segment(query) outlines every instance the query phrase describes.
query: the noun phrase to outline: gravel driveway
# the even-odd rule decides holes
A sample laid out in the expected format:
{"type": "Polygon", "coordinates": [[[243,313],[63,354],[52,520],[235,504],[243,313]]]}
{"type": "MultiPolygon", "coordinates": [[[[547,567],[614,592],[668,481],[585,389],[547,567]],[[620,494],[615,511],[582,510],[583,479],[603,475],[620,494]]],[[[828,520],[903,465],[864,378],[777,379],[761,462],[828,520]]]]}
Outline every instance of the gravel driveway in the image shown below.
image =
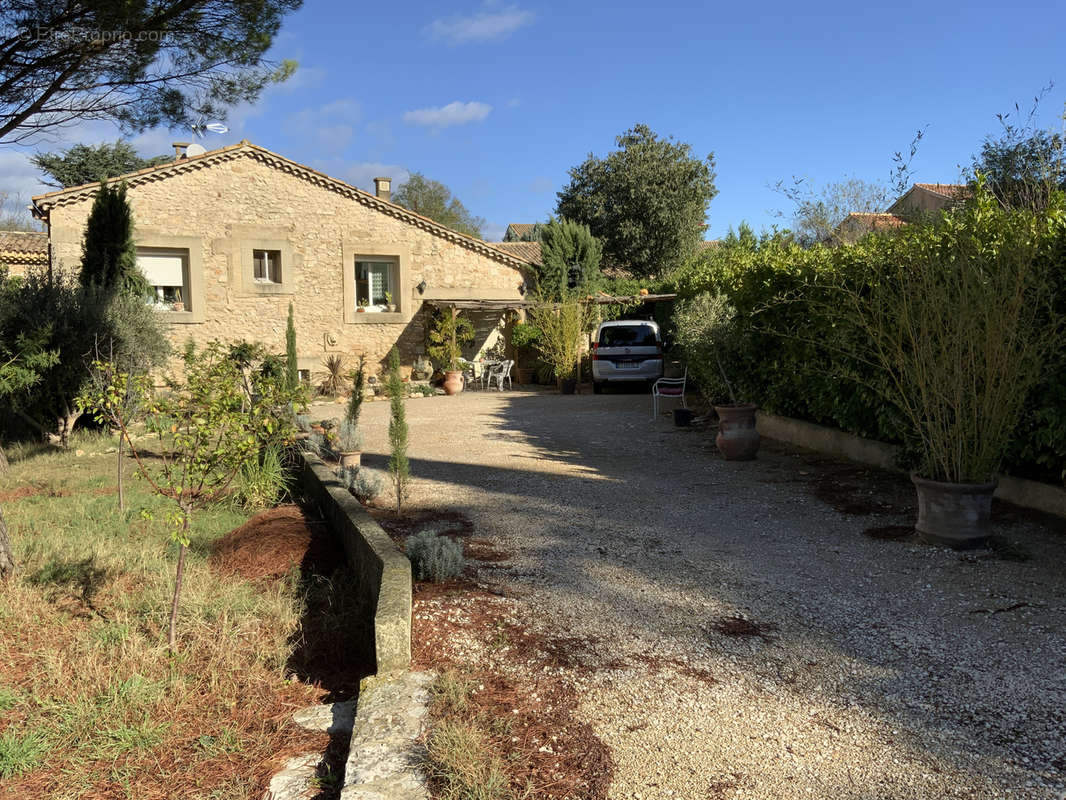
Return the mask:
{"type": "MultiPolygon", "coordinates": [[[[860,516],[838,513],[812,493],[810,456],[770,444],[755,463],[725,463],[713,448],[713,430],[673,428],[667,416],[652,422],[647,396],[480,392],[408,401],[414,504],[460,510],[511,559],[481,566],[481,578],[518,596],[526,622],[551,634],[585,640],[584,667],[571,675],[583,698],[578,712],[612,750],[615,766],[611,798],[1054,798],[1066,791],[1066,551],[1064,526],[1009,514],[1000,531],[1031,556],[1022,562],[983,552],[965,555],[907,542],[871,539],[862,530],[909,521],[886,513],[860,516]]],[[[362,424],[367,441],[364,463],[384,466],[388,404],[367,403],[362,424]]]]}

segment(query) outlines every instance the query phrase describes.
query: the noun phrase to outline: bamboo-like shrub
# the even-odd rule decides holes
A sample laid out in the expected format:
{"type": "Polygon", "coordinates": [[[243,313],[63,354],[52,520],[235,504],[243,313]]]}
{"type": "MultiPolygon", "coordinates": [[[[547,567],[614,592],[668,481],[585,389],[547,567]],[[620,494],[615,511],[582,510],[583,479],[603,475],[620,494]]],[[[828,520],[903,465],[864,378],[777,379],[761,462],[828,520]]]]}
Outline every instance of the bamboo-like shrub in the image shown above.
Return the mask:
{"type": "Polygon", "coordinates": [[[544,303],[533,306],[529,311],[530,322],[542,332],[534,345],[544,361],[551,366],[557,378],[563,380],[574,378],[577,372],[581,351],[582,340],[589,328],[589,314],[586,306],[576,301],[559,303],[544,303]]]}
{"type": "Polygon", "coordinates": [[[979,180],[974,198],[963,208],[927,226],[917,226],[871,250],[875,258],[866,280],[838,285],[824,312],[857,329],[855,356],[883,370],[888,379],[881,388],[886,398],[904,413],[920,446],[918,474],[929,479],[957,483],[986,483],[997,474],[1027,394],[1038,377],[1043,358],[1062,331],[1062,318],[1052,310],[1051,266],[1036,257],[1049,236],[1066,236],[1066,210],[1061,197],[1044,212],[1003,210],[979,180]]]}

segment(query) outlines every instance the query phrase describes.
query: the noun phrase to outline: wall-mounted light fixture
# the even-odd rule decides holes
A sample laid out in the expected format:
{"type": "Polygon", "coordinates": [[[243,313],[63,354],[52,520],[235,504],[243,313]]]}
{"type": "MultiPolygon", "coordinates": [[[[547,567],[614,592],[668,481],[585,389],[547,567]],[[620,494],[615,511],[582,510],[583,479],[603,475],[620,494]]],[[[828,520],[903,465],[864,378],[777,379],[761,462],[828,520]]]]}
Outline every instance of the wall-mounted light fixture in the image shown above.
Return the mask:
{"type": "Polygon", "coordinates": [[[424,294],[427,288],[427,282],[423,279],[416,287],[420,294],[424,294]]]}

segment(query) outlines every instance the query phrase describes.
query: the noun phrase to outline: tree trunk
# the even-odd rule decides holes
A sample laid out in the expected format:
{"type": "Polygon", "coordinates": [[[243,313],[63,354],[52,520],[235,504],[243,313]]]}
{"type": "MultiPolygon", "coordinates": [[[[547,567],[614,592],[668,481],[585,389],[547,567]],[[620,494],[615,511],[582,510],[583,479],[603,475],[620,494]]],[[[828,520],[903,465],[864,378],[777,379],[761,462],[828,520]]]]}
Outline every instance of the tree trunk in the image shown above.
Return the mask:
{"type": "Polygon", "coordinates": [[[117,476],[118,482],[117,486],[118,494],[118,508],[120,512],[124,511],[123,472],[123,448],[124,440],[120,434],[118,442],[117,459],[117,476]]]}
{"type": "MultiPolygon", "coordinates": [[[[176,624],[179,605],[179,600],[183,577],[186,547],[184,543],[179,542],[179,557],[177,566],[175,584],[169,621],[168,648],[172,653],[175,649],[176,631],[176,624]]],[[[183,536],[188,534],[188,519],[186,515],[183,519],[183,536]]]]}
{"type": "Polygon", "coordinates": [[[65,449],[69,447],[69,439],[75,425],[81,414],[77,411],[68,409],[57,421],[57,433],[60,445],[65,449]]]}
{"type": "Polygon", "coordinates": [[[9,467],[9,463],[5,453],[2,446],[0,446],[0,475],[7,473],[9,467]]]}
{"type": "Polygon", "coordinates": [[[9,578],[15,572],[15,563],[5,522],[3,515],[2,508],[0,508],[0,580],[9,578]]]}

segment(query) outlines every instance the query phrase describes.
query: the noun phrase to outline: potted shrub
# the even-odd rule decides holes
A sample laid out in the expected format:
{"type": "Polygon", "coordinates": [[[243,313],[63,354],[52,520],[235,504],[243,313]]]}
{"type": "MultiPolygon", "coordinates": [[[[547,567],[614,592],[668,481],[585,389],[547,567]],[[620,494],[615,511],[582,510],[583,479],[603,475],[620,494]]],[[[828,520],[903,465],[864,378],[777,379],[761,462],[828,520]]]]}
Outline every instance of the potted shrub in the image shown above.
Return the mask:
{"type": "Polygon", "coordinates": [[[474,329],[470,319],[455,312],[445,311],[437,314],[428,335],[430,343],[428,347],[429,354],[441,365],[445,374],[443,386],[446,394],[454,395],[462,391],[463,383],[460,360],[463,345],[471,342],[474,337],[474,329]]]}
{"type": "Polygon", "coordinates": [[[574,394],[578,382],[582,340],[586,334],[589,318],[587,307],[576,301],[559,303],[541,303],[530,309],[531,321],[542,332],[534,344],[542,359],[553,368],[562,394],[574,394]]]}
{"type": "Polygon", "coordinates": [[[390,292],[386,291],[384,295],[386,306],[386,310],[391,313],[396,311],[396,307],[392,300],[392,296],[390,292]]]}
{"type": "Polygon", "coordinates": [[[175,300],[172,307],[175,312],[184,312],[184,306],[182,294],[180,289],[177,289],[175,293],[175,300]]]}
{"type": "Polygon", "coordinates": [[[1051,242],[1064,235],[1066,207],[1061,194],[1045,212],[1003,209],[978,177],[973,196],[964,207],[928,225],[910,227],[894,237],[869,241],[855,251],[869,269],[865,279],[837,287],[827,312],[857,332],[853,355],[881,368],[886,378],[877,389],[909,422],[912,450],[916,455],[912,477],[918,497],[917,533],[927,542],[961,548],[981,546],[988,537],[991,501],[1004,455],[1028,393],[1038,377],[1042,363],[1061,332],[1063,320],[1052,308],[1055,260],[1042,257],[1051,242]]]}
{"type": "Polygon", "coordinates": [[[727,460],[750,460],[756,457],[761,439],[756,427],[757,405],[746,402],[738,402],[722,362],[721,349],[727,349],[735,334],[735,311],[723,295],[704,293],[679,304],[674,314],[675,341],[681,348],[694,381],[713,404],[719,419],[719,427],[715,442],[719,450],[727,460]],[[725,405],[713,402],[727,396],[730,402],[725,405]]]}
{"type": "Polygon", "coordinates": [[[513,326],[511,334],[511,341],[518,364],[516,368],[518,383],[524,385],[533,384],[536,370],[534,363],[536,344],[541,334],[540,329],[529,323],[518,322],[513,326]]]}
{"type": "Polygon", "coordinates": [[[346,418],[340,424],[334,443],[334,447],[338,455],[339,466],[343,468],[359,468],[361,461],[362,438],[356,423],[346,418]]]}

